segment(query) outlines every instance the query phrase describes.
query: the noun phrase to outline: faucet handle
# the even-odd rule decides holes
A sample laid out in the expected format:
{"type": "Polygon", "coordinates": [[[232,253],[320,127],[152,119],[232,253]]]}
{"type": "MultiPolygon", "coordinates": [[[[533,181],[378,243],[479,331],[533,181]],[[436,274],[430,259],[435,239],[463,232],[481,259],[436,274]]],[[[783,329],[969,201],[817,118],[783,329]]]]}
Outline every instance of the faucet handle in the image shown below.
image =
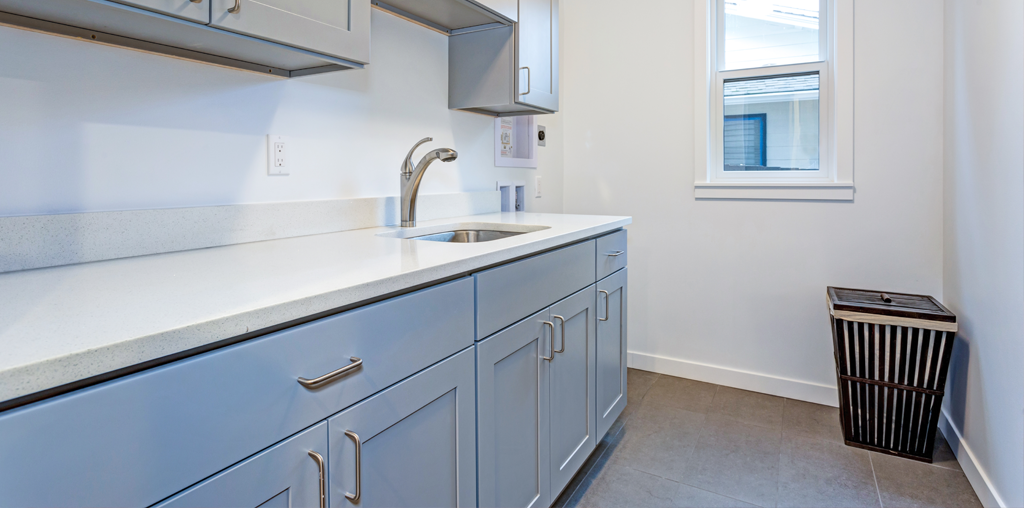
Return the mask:
{"type": "Polygon", "coordinates": [[[412,174],[414,167],[412,160],[413,154],[418,147],[427,142],[433,141],[433,137],[426,137],[415,143],[413,147],[409,151],[405,159],[402,164],[402,174],[407,175],[412,174]]]}

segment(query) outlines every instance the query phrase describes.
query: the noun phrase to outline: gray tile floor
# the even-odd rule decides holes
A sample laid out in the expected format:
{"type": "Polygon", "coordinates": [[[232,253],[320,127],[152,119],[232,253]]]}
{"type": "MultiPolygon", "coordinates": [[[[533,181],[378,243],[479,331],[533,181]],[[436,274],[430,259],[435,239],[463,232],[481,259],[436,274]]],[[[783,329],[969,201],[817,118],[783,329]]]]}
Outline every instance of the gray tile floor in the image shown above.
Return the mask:
{"type": "Polygon", "coordinates": [[[612,508],[675,507],[978,507],[982,506],[941,434],[937,438],[933,465],[844,446],[836,408],[829,407],[632,369],[628,372],[628,407],[554,505],[558,507],[612,508]]]}

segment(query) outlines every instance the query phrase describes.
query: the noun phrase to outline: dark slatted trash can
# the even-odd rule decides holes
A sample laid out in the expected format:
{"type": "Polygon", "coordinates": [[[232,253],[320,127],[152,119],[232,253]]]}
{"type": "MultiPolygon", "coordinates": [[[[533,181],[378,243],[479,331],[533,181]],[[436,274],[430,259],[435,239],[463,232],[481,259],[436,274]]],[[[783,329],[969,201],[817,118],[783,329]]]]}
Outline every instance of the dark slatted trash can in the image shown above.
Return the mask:
{"type": "Polygon", "coordinates": [[[842,428],[846,444],[853,446],[931,463],[933,447],[957,325],[955,315],[930,296],[827,287],[827,299],[831,317],[842,428]]]}

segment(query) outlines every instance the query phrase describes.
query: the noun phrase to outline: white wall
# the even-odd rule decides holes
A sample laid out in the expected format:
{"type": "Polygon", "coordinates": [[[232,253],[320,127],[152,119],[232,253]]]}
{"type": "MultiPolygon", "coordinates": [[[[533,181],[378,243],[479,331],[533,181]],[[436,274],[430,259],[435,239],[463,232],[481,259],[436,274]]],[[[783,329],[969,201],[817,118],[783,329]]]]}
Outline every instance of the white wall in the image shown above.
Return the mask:
{"type": "Polygon", "coordinates": [[[402,158],[415,141],[427,136],[435,137],[432,146],[450,146],[461,153],[457,162],[433,165],[422,183],[423,194],[494,189],[494,181],[513,179],[528,181],[528,210],[561,212],[561,130],[559,114],[540,117],[549,134],[547,148],[540,148],[540,170],[494,168],[492,118],[447,109],[447,40],[444,36],[375,10],[372,14],[372,63],[369,68],[286,80],[0,26],[0,216],[397,195],[399,190],[398,173],[402,158]],[[292,137],[293,175],[286,177],[266,176],[264,135],[270,133],[292,137]],[[543,175],[544,198],[533,200],[533,175],[543,175]]]}
{"type": "Polygon", "coordinates": [[[626,9],[612,0],[564,0],[563,119],[565,134],[565,212],[633,215],[630,228],[630,352],[634,366],[836,405],[834,364],[825,297],[826,285],[942,295],[942,67],[943,7],[933,0],[857,0],[855,25],[855,201],[849,202],[694,200],[693,85],[694,65],[692,29],[694,0],[649,0],[642,9],[626,9]]]}
{"type": "Polygon", "coordinates": [[[946,303],[958,316],[960,327],[943,409],[962,441],[952,443],[968,476],[986,506],[1024,506],[1024,4],[1018,0],[995,0],[985,1],[945,0],[945,207],[943,291],[946,303]]]}

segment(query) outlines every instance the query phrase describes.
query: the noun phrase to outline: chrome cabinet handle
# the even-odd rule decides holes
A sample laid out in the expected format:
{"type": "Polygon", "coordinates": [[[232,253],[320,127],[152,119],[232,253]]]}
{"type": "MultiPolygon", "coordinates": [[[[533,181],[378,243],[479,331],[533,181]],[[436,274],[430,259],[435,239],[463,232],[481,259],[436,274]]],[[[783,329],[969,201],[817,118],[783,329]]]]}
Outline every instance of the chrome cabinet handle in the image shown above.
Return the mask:
{"type": "Polygon", "coordinates": [[[314,451],[308,451],[308,455],[316,462],[319,470],[319,487],[320,499],[319,504],[320,508],[327,508],[326,503],[326,486],[325,463],[324,458],[318,453],[314,451]]]}
{"type": "Polygon", "coordinates": [[[618,251],[610,252],[605,254],[606,256],[615,257],[619,256],[625,253],[625,251],[619,250],[618,251]]]}
{"type": "Polygon", "coordinates": [[[520,70],[524,69],[527,70],[527,91],[519,94],[520,96],[529,94],[532,90],[531,79],[531,71],[529,67],[525,66],[520,68],[520,70]]]}
{"type": "MultiPolygon", "coordinates": [[[[561,326],[562,347],[558,350],[554,350],[553,353],[564,353],[565,349],[565,321],[564,317],[557,315],[553,315],[551,318],[560,320],[561,326]]],[[[552,343],[553,341],[553,334],[552,336],[552,343]]],[[[553,333],[553,327],[552,330],[553,333]]]]}
{"type": "Polygon", "coordinates": [[[228,9],[227,12],[233,14],[237,14],[240,12],[241,6],[241,0],[235,0],[234,6],[233,7],[228,9]]]}
{"type": "Polygon", "coordinates": [[[610,295],[607,291],[603,290],[599,290],[599,293],[603,293],[605,296],[605,316],[603,319],[599,317],[598,320],[601,321],[608,321],[609,317],[609,305],[610,295]]]}
{"type": "Polygon", "coordinates": [[[351,357],[350,359],[351,363],[339,369],[314,379],[308,379],[301,377],[298,378],[298,382],[303,386],[310,389],[315,389],[349,372],[359,368],[363,362],[359,357],[351,357]]]}
{"type": "Polygon", "coordinates": [[[554,348],[553,349],[554,333],[554,323],[549,321],[541,321],[545,326],[549,326],[551,331],[549,344],[550,356],[541,356],[542,359],[549,361],[553,360],[554,348]]]}
{"type": "Polygon", "coordinates": [[[346,493],[345,497],[354,503],[358,503],[361,497],[361,441],[358,435],[352,431],[346,430],[345,435],[349,437],[355,444],[355,480],[356,484],[354,493],[346,493]]]}

